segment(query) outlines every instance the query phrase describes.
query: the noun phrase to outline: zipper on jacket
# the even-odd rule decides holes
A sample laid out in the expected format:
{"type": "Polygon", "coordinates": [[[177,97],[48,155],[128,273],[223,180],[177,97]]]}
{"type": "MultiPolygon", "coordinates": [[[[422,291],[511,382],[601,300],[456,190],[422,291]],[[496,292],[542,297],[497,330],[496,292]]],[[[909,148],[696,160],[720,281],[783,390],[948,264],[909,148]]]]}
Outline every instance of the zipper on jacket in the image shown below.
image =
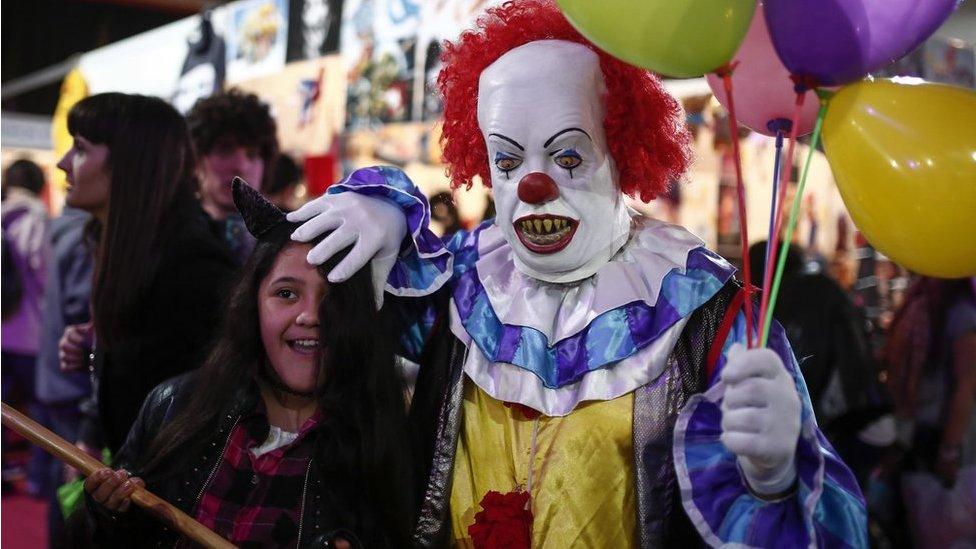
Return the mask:
{"type": "Polygon", "coordinates": [[[306,471],[303,485],[300,510],[299,518],[298,535],[296,542],[296,549],[301,548],[302,529],[303,529],[305,505],[307,490],[308,480],[312,464],[315,458],[310,456],[306,471]]]}
{"type": "MultiPolygon", "coordinates": [[[[206,480],[200,490],[191,509],[191,518],[195,518],[195,513],[205,491],[211,482],[221,463],[223,455],[225,454],[234,431],[242,416],[238,415],[230,429],[226,438],[224,446],[219,455],[216,456],[215,462],[206,480]]],[[[180,546],[186,536],[180,536],[173,548],[180,546]]]]}

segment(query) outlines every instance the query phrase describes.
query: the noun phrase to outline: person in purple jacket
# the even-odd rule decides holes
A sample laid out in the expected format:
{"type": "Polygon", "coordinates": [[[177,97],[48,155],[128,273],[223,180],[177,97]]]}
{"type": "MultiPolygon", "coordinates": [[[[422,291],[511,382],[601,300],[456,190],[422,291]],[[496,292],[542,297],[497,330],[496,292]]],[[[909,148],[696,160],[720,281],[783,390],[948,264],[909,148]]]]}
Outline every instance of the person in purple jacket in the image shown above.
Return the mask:
{"type": "MultiPolygon", "coordinates": [[[[33,161],[21,159],[11,164],[3,173],[2,228],[3,259],[2,334],[2,401],[15,405],[37,418],[39,413],[34,396],[34,371],[38,348],[45,274],[44,245],[48,211],[39,196],[45,183],[43,172],[33,161]]],[[[4,482],[20,476],[22,468],[8,462],[9,452],[17,451],[4,428],[4,482]]],[[[29,491],[36,492],[43,490],[43,472],[32,466],[29,481],[29,491]]],[[[36,458],[44,454],[38,450],[33,450],[36,458]]]]}

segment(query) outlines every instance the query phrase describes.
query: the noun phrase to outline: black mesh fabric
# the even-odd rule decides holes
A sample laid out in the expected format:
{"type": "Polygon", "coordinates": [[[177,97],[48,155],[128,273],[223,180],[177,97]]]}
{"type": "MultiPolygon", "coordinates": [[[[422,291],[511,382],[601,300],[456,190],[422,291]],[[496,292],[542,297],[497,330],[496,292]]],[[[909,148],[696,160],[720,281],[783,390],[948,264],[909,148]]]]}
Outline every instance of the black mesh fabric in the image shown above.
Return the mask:
{"type": "Polygon", "coordinates": [[[705,304],[692,313],[669,358],[667,367],[658,379],[635,392],[633,427],[637,492],[639,540],[642,548],[687,547],[699,544],[700,538],[683,510],[673,460],[673,432],[677,415],[691,395],[703,392],[707,384],[705,377],[707,356],[728,306],[741,286],[733,279],[705,304]]]}

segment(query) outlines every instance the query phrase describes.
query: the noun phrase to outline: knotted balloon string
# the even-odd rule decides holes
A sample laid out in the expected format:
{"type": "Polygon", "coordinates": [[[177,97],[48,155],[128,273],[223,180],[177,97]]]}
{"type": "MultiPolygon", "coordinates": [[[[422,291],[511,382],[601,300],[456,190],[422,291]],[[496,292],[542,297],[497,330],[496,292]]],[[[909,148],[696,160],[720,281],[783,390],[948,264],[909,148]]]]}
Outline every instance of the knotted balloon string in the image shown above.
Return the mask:
{"type": "Polygon", "coordinates": [[[759,347],[765,347],[768,340],[768,335],[783,273],[788,250],[796,225],[800,205],[811,161],[818,144],[823,123],[827,108],[827,97],[821,97],[819,110],[811,140],[808,153],[789,216],[785,235],[778,255],[775,275],[770,291],[763,293],[769,296],[768,308],[763,311],[762,332],[759,347]]]}
{"type": "Polygon", "coordinates": [[[745,192],[741,164],[741,159],[738,140],[738,128],[733,97],[732,74],[738,62],[734,62],[718,68],[713,72],[722,79],[728,103],[730,139],[732,143],[736,177],[737,201],[739,218],[741,251],[745,297],[745,310],[748,348],[754,347],[755,342],[751,293],[752,289],[750,267],[748,259],[748,242],[745,192]]]}
{"type": "Polygon", "coordinates": [[[790,77],[794,84],[794,89],[797,94],[789,133],[790,137],[783,168],[781,172],[775,209],[775,219],[771,242],[764,267],[763,281],[764,285],[760,306],[760,326],[766,325],[769,314],[769,308],[770,284],[773,273],[773,267],[776,263],[776,250],[782,226],[783,205],[788,184],[791,174],[796,142],[798,138],[799,126],[799,121],[803,106],[806,93],[815,82],[810,77],[799,77],[794,75],[790,77]]]}

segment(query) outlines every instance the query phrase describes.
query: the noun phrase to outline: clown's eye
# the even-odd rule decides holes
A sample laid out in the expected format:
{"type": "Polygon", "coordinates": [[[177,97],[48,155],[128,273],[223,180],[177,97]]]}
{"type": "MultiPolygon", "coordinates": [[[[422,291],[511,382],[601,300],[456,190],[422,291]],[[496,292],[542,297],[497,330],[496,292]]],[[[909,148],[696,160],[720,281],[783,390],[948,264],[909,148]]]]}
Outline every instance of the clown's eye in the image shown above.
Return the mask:
{"type": "Polygon", "coordinates": [[[582,159],[579,154],[572,150],[568,150],[555,157],[556,164],[565,169],[572,170],[578,167],[582,163],[582,159]]]}
{"type": "Polygon", "coordinates": [[[498,154],[495,159],[495,167],[506,174],[509,172],[519,167],[522,162],[522,160],[516,157],[506,156],[508,155],[498,154]]]}

